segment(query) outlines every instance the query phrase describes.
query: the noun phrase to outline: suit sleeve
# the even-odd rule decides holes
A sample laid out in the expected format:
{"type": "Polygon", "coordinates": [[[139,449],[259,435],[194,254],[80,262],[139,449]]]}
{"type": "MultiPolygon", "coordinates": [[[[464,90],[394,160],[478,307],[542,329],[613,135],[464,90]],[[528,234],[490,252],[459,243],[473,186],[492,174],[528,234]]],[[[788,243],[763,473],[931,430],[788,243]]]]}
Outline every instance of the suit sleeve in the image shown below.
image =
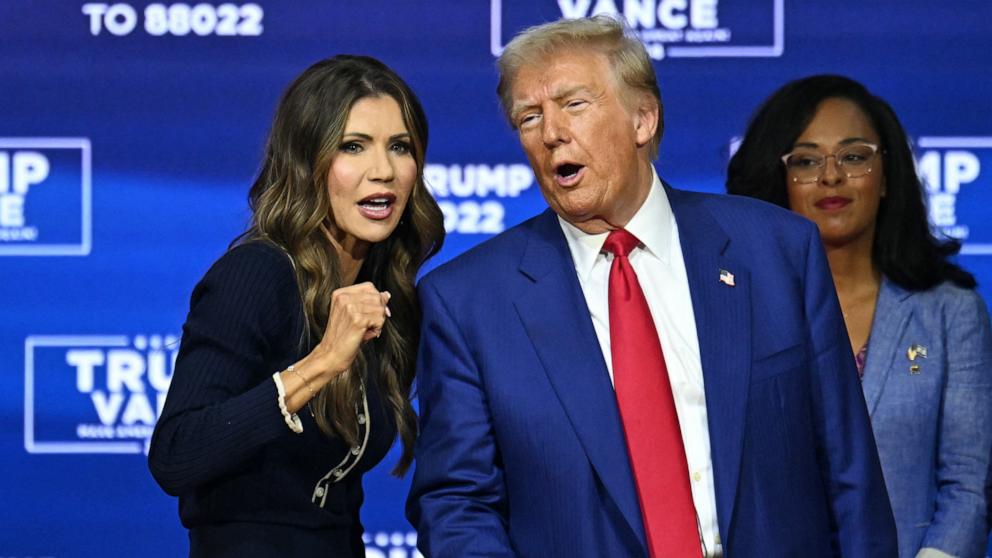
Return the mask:
{"type": "Polygon", "coordinates": [[[980,297],[973,291],[965,291],[955,298],[955,303],[945,309],[946,362],[947,370],[941,409],[936,469],[937,483],[936,509],[922,546],[938,549],[955,556],[983,556],[987,545],[985,484],[992,445],[992,338],[987,310],[980,297]]]}
{"type": "Polygon", "coordinates": [[[473,360],[471,348],[439,293],[428,277],[419,286],[423,315],[423,323],[417,369],[420,418],[420,434],[416,448],[416,467],[407,504],[407,517],[418,532],[418,546],[423,554],[432,558],[501,557],[514,556],[507,533],[507,510],[504,478],[480,371],[473,360]]]}
{"type": "Polygon", "coordinates": [[[261,247],[244,245],[224,255],[208,272],[194,290],[173,377],[162,413],[151,440],[148,459],[151,472],[162,488],[171,495],[182,495],[235,469],[265,445],[280,437],[293,435],[285,423],[278,407],[278,393],[271,376],[276,370],[267,368],[266,363],[273,351],[273,342],[291,331],[292,313],[287,311],[285,300],[294,300],[296,288],[289,262],[261,247]]]}
{"type": "Polygon", "coordinates": [[[821,474],[832,513],[832,540],[835,554],[844,557],[895,557],[897,553],[896,529],[885,486],[867,411],[832,279],[819,236],[814,226],[810,225],[807,243],[804,294],[809,331],[809,343],[812,348],[812,381],[813,415],[821,474]]]}

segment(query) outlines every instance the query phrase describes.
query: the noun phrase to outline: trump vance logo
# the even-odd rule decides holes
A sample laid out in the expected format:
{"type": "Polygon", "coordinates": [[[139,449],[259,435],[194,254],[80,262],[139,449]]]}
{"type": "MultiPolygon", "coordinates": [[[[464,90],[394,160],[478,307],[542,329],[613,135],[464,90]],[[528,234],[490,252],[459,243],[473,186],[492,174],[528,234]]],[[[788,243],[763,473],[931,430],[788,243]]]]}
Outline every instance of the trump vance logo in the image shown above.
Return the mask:
{"type": "Polygon", "coordinates": [[[528,27],[559,18],[575,19],[603,14],[623,19],[643,42],[650,56],[657,61],[665,58],[736,57],[780,57],[784,51],[784,0],[762,0],[744,3],[721,3],[715,0],[491,0],[490,48],[493,55],[498,57],[514,34],[528,27]]]}
{"type": "Polygon", "coordinates": [[[917,167],[926,189],[929,214],[932,225],[940,233],[962,241],[962,255],[992,255],[992,221],[988,217],[988,198],[991,194],[989,173],[982,174],[983,165],[992,169],[992,137],[984,136],[959,137],[945,136],[918,137],[917,144],[919,151],[917,167]]]}
{"type": "Polygon", "coordinates": [[[91,251],[91,145],[87,138],[0,138],[0,256],[86,256],[91,251]]]}
{"type": "Polygon", "coordinates": [[[25,339],[25,396],[24,439],[26,452],[34,453],[143,453],[163,406],[171,379],[178,350],[178,335],[32,335],[25,339]]]}

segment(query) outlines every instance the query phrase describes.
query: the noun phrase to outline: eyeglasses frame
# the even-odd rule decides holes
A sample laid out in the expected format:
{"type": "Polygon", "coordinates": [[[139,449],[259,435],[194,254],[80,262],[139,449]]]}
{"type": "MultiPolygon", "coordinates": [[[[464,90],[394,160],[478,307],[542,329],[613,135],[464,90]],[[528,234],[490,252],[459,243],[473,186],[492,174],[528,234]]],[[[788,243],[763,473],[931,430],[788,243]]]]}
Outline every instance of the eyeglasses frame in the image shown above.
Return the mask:
{"type": "MultiPolygon", "coordinates": [[[[863,145],[872,149],[871,159],[881,152],[884,153],[878,144],[867,142],[858,142],[860,143],[844,146],[831,154],[823,156],[823,163],[817,166],[819,173],[813,178],[800,182],[798,177],[793,176],[793,182],[806,184],[816,182],[822,177],[827,165],[827,159],[833,157],[836,165],[842,170],[846,178],[860,178],[871,174],[873,168],[869,166],[867,170],[863,175],[851,176],[844,165],[838,162],[837,155],[844,150],[857,145],[863,145]]],[[[790,168],[787,163],[788,158],[793,155],[796,151],[791,151],[780,158],[788,173],[790,168]]]]}

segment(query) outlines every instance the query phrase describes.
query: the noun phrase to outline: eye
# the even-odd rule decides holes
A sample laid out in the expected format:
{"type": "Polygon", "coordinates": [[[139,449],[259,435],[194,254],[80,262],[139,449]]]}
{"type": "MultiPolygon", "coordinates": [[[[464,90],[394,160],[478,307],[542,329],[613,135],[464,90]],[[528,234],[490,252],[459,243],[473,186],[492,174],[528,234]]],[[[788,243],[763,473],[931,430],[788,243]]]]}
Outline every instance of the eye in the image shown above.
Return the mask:
{"type": "Polygon", "coordinates": [[[412,147],[411,143],[404,141],[396,141],[390,145],[390,150],[395,153],[402,155],[406,155],[412,153],[412,147]]]}
{"type": "Polygon", "coordinates": [[[524,128],[529,127],[535,124],[538,120],[540,116],[538,113],[530,113],[521,116],[518,120],[518,128],[524,128]]]}
{"type": "Polygon", "coordinates": [[[356,154],[361,152],[363,148],[358,142],[352,142],[347,142],[340,145],[339,151],[346,153],[352,154],[356,154]]]}
{"type": "Polygon", "coordinates": [[[817,167],[822,164],[822,157],[810,154],[793,154],[788,160],[788,166],[798,168],[806,168],[817,167]]]}
{"type": "Polygon", "coordinates": [[[874,155],[874,150],[869,146],[855,146],[841,152],[838,155],[844,164],[857,166],[865,163],[874,155]]]}
{"type": "Polygon", "coordinates": [[[572,109],[581,108],[588,104],[588,102],[582,99],[574,99],[567,102],[565,106],[568,109],[572,109]]]}

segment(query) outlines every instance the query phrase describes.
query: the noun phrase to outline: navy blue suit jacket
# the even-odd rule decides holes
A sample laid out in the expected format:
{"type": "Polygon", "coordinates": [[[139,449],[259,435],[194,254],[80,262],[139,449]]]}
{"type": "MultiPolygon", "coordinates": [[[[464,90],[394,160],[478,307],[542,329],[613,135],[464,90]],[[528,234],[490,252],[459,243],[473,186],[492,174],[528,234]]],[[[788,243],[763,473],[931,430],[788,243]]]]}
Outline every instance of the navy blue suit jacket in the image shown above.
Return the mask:
{"type": "MultiPolygon", "coordinates": [[[[424,556],[461,558],[470,556],[597,557],[646,556],[645,535],[614,393],[569,251],[555,214],[549,210],[460,256],[426,276],[419,285],[424,317],[418,366],[421,430],[408,512],[424,556]]],[[[749,199],[686,192],[665,188],[678,224],[701,352],[720,535],[726,557],[896,556],[896,534],[867,414],[835,292],[815,226],[783,210],[749,199]],[[732,272],[734,287],[719,281],[720,269],[732,272]]]]}

